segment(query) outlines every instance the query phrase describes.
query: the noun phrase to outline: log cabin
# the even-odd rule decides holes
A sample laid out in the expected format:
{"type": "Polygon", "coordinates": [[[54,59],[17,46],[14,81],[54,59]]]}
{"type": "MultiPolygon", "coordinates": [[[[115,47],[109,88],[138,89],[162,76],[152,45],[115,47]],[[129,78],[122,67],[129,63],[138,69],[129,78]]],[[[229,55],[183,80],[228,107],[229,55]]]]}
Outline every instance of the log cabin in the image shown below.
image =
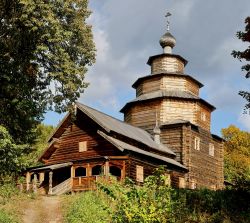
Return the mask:
{"type": "Polygon", "coordinates": [[[78,102],[76,102],[74,120],[69,113],[64,118],[48,141],[48,146],[39,160],[45,165],[29,169],[26,174],[26,189],[38,190],[43,193],[54,194],[77,191],[88,190],[95,188],[95,182],[102,178],[108,179],[112,175],[118,180],[122,180],[127,176],[139,184],[143,182],[145,178],[153,173],[154,169],[162,165],[166,166],[170,181],[172,186],[180,188],[188,188],[193,189],[203,187],[216,190],[223,188],[223,140],[210,132],[211,114],[215,107],[203,99],[199,97],[199,89],[204,86],[197,80],[183,71],[188,61],[181,56],[173,54],[172,50],[177,42],[169,31],[160,38],[160,44],[163,49],[163,53],[149,57],[147,64],[151,67],[151,74],[140,78],[131,86],[136,89],[136,98],[125,105],[121,110],[124,115],[124,121],[119,120],[78,102]]]}

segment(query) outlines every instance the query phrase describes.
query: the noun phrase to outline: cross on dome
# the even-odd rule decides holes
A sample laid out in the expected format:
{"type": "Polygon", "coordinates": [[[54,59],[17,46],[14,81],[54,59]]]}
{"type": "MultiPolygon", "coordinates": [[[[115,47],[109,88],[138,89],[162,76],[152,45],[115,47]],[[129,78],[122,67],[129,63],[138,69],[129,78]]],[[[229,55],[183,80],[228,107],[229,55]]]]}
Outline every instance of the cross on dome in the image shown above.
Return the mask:
{"type": "Polygon", "coordinates": [[[169,32],[170,28],[170,23],[169,18],[172,14],[169,12],[167,12],[165,16],[167,19],[167,31],[161,38],[159,42],[163,49],[163,52],[167,54],[171,54],[172,53],[172,49],[175,45],[176,44],[176,40],[174,36],[169,32]]]}

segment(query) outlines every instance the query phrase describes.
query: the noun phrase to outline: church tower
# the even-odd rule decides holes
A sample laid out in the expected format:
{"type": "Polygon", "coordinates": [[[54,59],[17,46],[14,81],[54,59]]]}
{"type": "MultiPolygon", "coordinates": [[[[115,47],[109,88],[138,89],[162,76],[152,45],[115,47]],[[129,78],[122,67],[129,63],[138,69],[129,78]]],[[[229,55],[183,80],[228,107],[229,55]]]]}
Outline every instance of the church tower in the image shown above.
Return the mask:
{"type": "MultiPolygon", "coordinates": [[[[163,49],[163,53],[149,57],[147,64],[151,67],[151,74],[140,78],[131,86],[136,89],[136,98],[125,105],[121,110],[124,115],[125,122],[141,128],[149,132],[154,138],[156,123],[159,130],[157,134],[161,135],[158,139],[164,144],[170,147],[177,155],[177,160],[185,165],[189,171],[185,177],[185,187],[189,188],[204,187],[215,189],[222,189],[224,180],[223,171],[223,140],[219,137],[210,133],[211,114],[215,109],[215,107],[203,99],[199,97],[199,90],[204,85],[191,76],[185,73],[184,69],[188,62],[182,56],[171,53],[176,43],[176,39],[169,31],[169,21],[167,21],[167,31],[160,39],[160,44],[163,49]]],[[[171,14],[169,13],[165,16],[168,18],[171,14]]]]}

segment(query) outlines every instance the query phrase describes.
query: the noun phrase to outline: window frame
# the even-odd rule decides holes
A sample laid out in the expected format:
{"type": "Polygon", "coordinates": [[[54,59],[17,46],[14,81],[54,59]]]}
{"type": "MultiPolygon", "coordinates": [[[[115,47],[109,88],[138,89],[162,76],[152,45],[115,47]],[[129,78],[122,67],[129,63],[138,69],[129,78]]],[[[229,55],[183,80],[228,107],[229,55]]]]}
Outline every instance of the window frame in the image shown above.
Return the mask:
{"type": "Polygon", "coordinates": [[[215,157],[213,156],[215,156],[215,148],[213,143],[209,143],[209,156],[215,157]]]}
{"type": "Polygon", "coordinates": [[[142,183],[144,182],[144,167],[140,165],[136,165],[136,181],[142,183]]]}
{"type": "Polygon", "coordinates": [[[195,136],[194,143],[194,149],[198,151],[200,151],[200,147],[201,139],[199,137],[195,136]]]}
{"type": "Polygon", "coordinates": [[[81,154],[81,152],[86,152],[88,149],[87,141],[79,141],[78,144],[78,150],[81,154]]]}

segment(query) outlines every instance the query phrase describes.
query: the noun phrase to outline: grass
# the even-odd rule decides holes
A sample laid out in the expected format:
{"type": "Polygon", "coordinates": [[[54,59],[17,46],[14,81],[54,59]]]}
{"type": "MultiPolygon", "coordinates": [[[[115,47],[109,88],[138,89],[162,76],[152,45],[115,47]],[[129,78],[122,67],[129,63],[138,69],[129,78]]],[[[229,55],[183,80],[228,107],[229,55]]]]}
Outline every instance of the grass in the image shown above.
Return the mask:
{"type": "Polygon", "coordinates": [[[25,206],[28,202],[28,200],[33,199],[33,194],[30,194],[22,193],[18,190],[14,184],[8,183],[7,184],[1,185],[0,188],[0,223],[19,223],[22,215],[23,214],[23,210],[25,206]]]}

